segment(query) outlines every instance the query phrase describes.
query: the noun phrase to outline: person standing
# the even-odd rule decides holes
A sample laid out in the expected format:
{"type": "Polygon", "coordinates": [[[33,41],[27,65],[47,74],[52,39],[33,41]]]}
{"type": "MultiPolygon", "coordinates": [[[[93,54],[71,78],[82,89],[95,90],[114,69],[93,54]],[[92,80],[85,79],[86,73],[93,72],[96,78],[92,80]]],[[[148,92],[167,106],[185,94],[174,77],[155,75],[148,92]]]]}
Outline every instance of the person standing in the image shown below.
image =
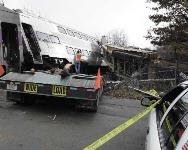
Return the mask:
{"type": "Polygon", "coordinates": [[[77,74],[81,73],[80,72],[80,66],[81,58],[81,54],[79,50],[76,52],[75,59],[74,57],[75,61],[75,69],[77,74]]]}

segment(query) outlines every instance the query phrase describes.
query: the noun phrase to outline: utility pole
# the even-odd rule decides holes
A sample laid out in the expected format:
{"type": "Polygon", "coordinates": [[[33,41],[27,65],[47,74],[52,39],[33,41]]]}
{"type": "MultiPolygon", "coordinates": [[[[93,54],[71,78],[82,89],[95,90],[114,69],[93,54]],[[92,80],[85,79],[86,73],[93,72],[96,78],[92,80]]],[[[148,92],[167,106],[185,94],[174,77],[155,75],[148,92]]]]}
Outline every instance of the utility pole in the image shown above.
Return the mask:
{"type": "Polygon", "coordinates": [[[176,62],[175,73],[175,81],[176,85],[179,84],[179,62],[178,57],[177,48],[175,48],[175,62],[176,60],[175,64],[176,62]]]}

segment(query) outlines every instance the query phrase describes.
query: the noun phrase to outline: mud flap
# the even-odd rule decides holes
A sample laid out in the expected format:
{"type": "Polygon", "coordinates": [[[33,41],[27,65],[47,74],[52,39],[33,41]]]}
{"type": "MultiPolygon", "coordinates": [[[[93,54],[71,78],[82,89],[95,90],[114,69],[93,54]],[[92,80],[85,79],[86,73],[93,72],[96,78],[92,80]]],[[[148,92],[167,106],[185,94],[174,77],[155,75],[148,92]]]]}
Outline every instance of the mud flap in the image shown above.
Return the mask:
{"type": "Polygon", "coordinates": [[[7,101],[17,102],[21,102],[23,98],[22,97],[21,93],[11,92],[7,92],[7,93],[6,97],[7,101]]]}

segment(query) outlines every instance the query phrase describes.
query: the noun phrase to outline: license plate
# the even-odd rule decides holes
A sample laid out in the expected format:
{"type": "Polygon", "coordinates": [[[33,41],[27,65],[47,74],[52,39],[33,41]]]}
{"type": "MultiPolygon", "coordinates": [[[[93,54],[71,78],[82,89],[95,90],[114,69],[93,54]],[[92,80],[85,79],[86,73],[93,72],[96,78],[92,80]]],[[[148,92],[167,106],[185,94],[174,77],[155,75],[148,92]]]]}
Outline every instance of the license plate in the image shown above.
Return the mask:
{"type": "Polygon", "coordinates": [[[11,84],[7,84],[7,90],[17,90],[17,85],[15,83],[11,82],[9,83],[11,84]]]}
{"type": "Polygon", "coordinates": [[[52,95],[66,96],[66,87],[62,86],[60,86],[54,85],[52,88],[52,95]]]}
{"type": "Polygon", "coordinates": [[[26,92],[33,93],[37,93],[37,89],[38,90],[37,84],[29,83],[25,83],[24,86],[24,91],[26,92]]]}

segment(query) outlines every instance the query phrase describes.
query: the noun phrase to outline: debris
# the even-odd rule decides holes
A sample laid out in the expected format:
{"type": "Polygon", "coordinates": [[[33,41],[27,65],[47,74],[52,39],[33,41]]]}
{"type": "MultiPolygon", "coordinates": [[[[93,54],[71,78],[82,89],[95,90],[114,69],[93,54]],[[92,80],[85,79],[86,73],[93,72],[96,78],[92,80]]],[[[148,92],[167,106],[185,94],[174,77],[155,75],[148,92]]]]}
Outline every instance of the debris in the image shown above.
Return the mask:
{"type": "Polygon", "coordinates": [[[108,91],[112,90],[118,86],[121,82],[122,81],[107,81],[105,84],[104,92],[110,92],[108,91]]]}
{"type": "MultiPolygon", "coordinates": [[[[52,120],[55,120],[56,119],[56,115],[54,115],[52,120]]],[[[49,115],[46,117],[51,118],[53,117],[49,115]]]]}
{"type": "Polygon", "coordinates": [[[56,118],[56,115],[54,115],[53,120],[57,119],[56,118]]]}
{"type": "Polygon", "coordinates": [[[137,99],[141,99],[143,96],[144,95],[140,93],[124,85],[125,86],[119,86],[118,88],[114,88],[108,92],[105,92],[105,95],[114,97],[119,98],[124,98],[137,99]]]}

